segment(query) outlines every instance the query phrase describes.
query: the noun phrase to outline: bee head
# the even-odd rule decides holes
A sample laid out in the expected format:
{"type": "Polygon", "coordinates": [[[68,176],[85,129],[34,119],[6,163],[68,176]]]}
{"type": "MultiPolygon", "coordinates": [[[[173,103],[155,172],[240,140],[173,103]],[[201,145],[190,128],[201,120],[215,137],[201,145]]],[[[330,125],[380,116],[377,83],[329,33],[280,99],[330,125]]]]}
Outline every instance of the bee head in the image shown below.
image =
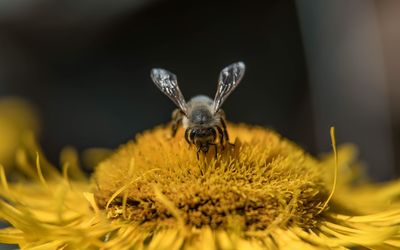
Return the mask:
{"type": "Polygon", "coordinates": [[[208,138],[212,141],[213,141],[216,135],[215,129],[214,129],[211,127],[194,127],[193,129],[192,127],[190,134],[190,138],[191,138],[193,142],[196,138],[202,140],[200,141],[204,141],[208,138]]]}

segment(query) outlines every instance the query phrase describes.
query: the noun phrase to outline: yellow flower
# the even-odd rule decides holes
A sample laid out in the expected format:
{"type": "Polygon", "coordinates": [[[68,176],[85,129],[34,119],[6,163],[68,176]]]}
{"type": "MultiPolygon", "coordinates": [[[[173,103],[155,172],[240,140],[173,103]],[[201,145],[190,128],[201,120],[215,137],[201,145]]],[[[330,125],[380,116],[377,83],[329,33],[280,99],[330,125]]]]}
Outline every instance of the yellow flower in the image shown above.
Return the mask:
{"type": "Polygon", "coordinates": [[[76,152],[69,148],[62,152],[63,168],[60,174],[45,158],[38,149],[32,136],[26,137],[18,158],[18,163],[24,171],[24,179],[14,182],[7,182],[4,171],[0,171],[1,183],[0,218],[11,225],[7,228],[0,230],[0,242],[20,245],[22,249],[314,249],[318,248],[341,249],[360,247],[387,249],[400,247],[400,181],[383,185],[365,184],[357,186],[353,183],[357,167],[354,147],[342,146],[338,151],[339,165],[334,154],[318,160],[275,132],[264,128],[229,124],[228,129],[235,143],[215,156],[213,151],[197,160],[195,149],[189,147],[183,138],[182,131],[174,138],[169,137],[170,131],[168,127],[158,127],[138,135],[136,139],[122,146],[111,156],[99,164],[91,178],[87,178],[79,169],[76,152]],[[334,182],[336,166],[338,171],[338,181],[334,182]],[[331,192],[336,183],[335,193],[331,192]]]}

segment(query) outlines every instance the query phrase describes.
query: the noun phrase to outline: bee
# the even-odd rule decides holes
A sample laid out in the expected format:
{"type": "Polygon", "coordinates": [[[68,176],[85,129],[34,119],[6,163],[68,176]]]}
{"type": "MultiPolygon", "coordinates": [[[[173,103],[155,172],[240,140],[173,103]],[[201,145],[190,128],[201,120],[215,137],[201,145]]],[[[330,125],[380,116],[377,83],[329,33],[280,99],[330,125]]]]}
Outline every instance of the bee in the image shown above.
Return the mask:
{"type": "Polygon", "coordinates": [[[226,123],[225,112],[220,108],[227,98],[238,85],[242,79],[245,71],[245,66],[243,62],[238,62],[228,66],[221,70],[219,77],[216,95],[213,100],[209,97],[204,95],[200,95],[193,97],[187,103],[179,88],[176,75],[164,69],[158,68],[151,69],[151,79],[160,90],[173,101],[178,108],[173,111],[172,116],[172,138],[176,135],[178,128],[182,125],[185,130],[185,138],[188,144],[196,146],[197,150],[197,157],[199,160],[199,153],[202,152],[206,155],[211,145],[215,147],[215,156],[217,156],[217,145],[219,144],[222,150],[230,143],[226,123]]]}

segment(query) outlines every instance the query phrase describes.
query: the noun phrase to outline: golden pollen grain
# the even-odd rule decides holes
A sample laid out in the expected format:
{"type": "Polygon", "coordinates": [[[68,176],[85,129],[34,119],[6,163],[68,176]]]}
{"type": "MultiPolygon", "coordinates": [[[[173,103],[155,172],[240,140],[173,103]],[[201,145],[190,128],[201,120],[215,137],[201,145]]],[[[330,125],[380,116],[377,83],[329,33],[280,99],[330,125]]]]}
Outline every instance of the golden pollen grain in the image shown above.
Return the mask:
{"type": "Polygon", "coordinates": [[[99,207],[105,210],[108,217],[136,223],[147,228],[172,227],[179,223],[199,228],[208,227],[215,229],[229,229],[247,231],[265,230],[272,226],[284,227],[293,225],[303,228],[312,228],[317,224],[321,206],[330,194],[326,189],[318,162],[299,147],[270,130],[264,128],[230,124],[228,130],[236,144],[219,153],[216,159],[213,151],[197,160],[195,149],[189,147],[183,138],[182,131],[174,138],[170,138],[170,128],[159,127],[137,136],[136,140],[123,145],[116,153],[98,166],[93,178],[97,187],[94,193],[99,207]]]}

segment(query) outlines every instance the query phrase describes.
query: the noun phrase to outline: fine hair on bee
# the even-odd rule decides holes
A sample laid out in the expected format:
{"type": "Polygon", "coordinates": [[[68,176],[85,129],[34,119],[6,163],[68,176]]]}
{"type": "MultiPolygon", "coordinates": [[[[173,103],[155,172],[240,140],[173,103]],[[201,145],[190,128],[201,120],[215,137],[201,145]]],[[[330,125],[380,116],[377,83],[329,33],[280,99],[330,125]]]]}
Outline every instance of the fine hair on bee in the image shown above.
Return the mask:
{"type": "Polygon", "coordinates": [[[221,70],[218,81],[216,94],[214,99],[204,95],[199,95],[192,98],[186,103],[184,97],[179,88],[176,75],[164,69],[158,68],[151,69],[151,78],[157,87],[175,103],[178,108],[173,111],[171,124],[172,128],[172,136],[175,136],[179,126],[183,126],[185,130],[184,136],[189,145],[194,145],[197,149],[197,157],[199,160],[199,152],[206,154],[212,145],[215,149],[215,156],[217,156],[217,146],[219,145],[223,151],[230,142],[226,124],[225,112],[220,108],[227,98],[238,85],[242,79],[245,71],[245,66],[243,62],[237,62],[228,66],[221,70]]]}

